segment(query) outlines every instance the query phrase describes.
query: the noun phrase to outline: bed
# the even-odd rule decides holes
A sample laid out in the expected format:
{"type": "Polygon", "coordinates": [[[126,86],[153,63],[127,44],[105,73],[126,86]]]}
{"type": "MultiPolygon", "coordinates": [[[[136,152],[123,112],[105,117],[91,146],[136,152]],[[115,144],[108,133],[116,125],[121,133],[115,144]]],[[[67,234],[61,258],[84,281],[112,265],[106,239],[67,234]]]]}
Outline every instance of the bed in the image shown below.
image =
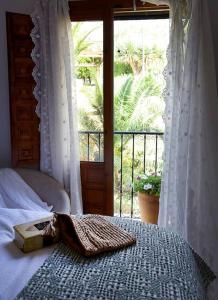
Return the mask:
{"type": "Polygon", "coordinates": [[[24,254],[14,245],[13,241],[14,235],[13,226],[19,224],[38,219],[42,217],[46,217],[52,213],[49,211],[57,211],[65,213],[69,213],[70,207],[70,201],[68,195],[60,184],[52,178],[36,170],[22,169],[17,169],[16,172],[10,169],[0,169],[0,271],[0,300],[12,300],[22,289],[26,285],[28,281],[53,250],[54,247],[48,247],[28,254],[24,254]],[[11,194],[17,195],[13,198],[11,194]]]}
{"type": "Polygon", "coordinates": [[[0,277],[0,300],[21,299],[133,299],[206,299],[206,286],[214,279],[214,275],[204,262],[189,246],[186,242],[177,235],[159,228],[154,225],[147,225],[140,222],[119,218],[105,217],[110,221],[132,233],[137,237],[137,244],[117,251],[104,254],[91,258],[85,258],[70,249],[62,243],[27,254],[23,254],[13,243],[14,234],[12,226],[19,223],[29,221],[49,215],[54,210],[65,212],[69,212],[69,198],[61,186],[51,178],[37,171],[23,170],[12,171],[0,170],[0,264],[1,268],[0,277]],[[13,180],[12,192],[10,184],[13,180]],[[16,193],[16,197],[12,196],[16,193]]]}

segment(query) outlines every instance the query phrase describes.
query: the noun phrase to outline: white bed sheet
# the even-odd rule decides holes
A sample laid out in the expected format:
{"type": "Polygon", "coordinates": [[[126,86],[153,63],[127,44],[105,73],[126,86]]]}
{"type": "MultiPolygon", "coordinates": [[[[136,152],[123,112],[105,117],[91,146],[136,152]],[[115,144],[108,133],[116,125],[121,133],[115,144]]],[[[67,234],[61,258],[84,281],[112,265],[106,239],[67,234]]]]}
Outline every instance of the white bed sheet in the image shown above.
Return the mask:
{"type": "Polygon", "coordinates": [[[37,219],[51,215],[50,211],[52,207],[48,207],[46,203],[41,201],[41,200],[31,188],[21,179],[17,173],[10,169],[0,169],[0,300],[11,300],[15,298],[18,293],[22,290],[32,276],[52,251],[54,246],[49,247],[26,254],[17,248],[13,241],[14,237],[14,233],[13,226],[19,224],[31,221],[37,220],[37,219]]]}
{"type": "Polygon", "coordinates": [[[0,300],[10,300],[14,299],[17,294],[22,290],[32,276],[36,271],[43,263],[53,249],[53,246],[49,247],[26,254],[17,248],[13,241],[14,237],[14,233],[13,226],[17,224],[23,223],[37,219],[43,217],[50,215],[47,211],[32,211],[17,209],[0,208],[0,300]]]}

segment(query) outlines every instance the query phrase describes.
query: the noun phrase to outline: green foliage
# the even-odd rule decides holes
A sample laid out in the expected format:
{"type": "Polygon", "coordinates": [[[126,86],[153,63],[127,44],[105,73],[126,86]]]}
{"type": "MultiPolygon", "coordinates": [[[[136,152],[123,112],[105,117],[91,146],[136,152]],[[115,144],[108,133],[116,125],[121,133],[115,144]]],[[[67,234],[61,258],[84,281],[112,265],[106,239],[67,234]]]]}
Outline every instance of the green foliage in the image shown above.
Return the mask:
{"type": "Polygon", "coordinates": [[[89,37],[91,33],[95,31],[95,30],[99,27],[97,26],[88,31],[84,31],[83,28],[83,22],[76,22],[72,28],[72,32],[74,43],[74,54],[77,67],[76,70],[76,77],[79,79],[83,79],[84,83],[88,81],[90,85],[92,82],[92,78],[95,77],[96,73],[98,72],[100,67],[102,63],[102,58],[97,56],[93,57],[83,56],[85,53],[87,56],[87,51],[91,49],[93,42],[89,41],[88,37],[89,37]]]}
{"type": "Polygon", "coordinates": [[[140,63],[141,58],[139,54],[139,48],[137,48],[130,42],[118,49],[116,53],[116,55],[119,60],[124,62],[130,65],[132,69],[134,74],[139,74],[141,70],[141,65],[140,67],[141,61],[140,63]]]}
{"type": "Polygon", "coordinates": [[[152,107],[152,103],[149,97],[154,96],[160,96],[160,87],[156,83],[154,79],[150,76],[141,76],[125,75],[115,79],[115,84],[114,107],[114,126],[115,130],[119,131],[123,131],[152,130],[151,128],[153,120],[157,115],[160,110],[157,106],[156,109],[153,106],[153,113],[151,110],[149,115],[146,115],[144,108],[152,107]]]}
{"type": "Polygon", "coordinates": [[[130,64],[123,62],[119,61],[115,61],[114,64],[114,75],[115,77],[123,75],[132,74],[133,74],[133,71],[131,66],[130,65],[130,64]]]}
{"type": "MultiPolygon", "coordinates": [[[[83,79],[85,82],[85,79],[89,79],[91,85],[91,79],[93,71],[89,66],[79,66],[78,68],[77,66],[76,73],[76,77],[79,79],[83,79]]],[[[85,58],[81,57],[83,58],[78,59],[79,65],[84,64],[82,63],[86,64],[89,64],[90,62],[90,58],[85,58]]]]}
{"type": "Polygon", "coordinates": [[[130,65],[132,70],[135,75],[139,74],[143,72],[148,74],[150,72],[155,73],[155,70],[159,72],[163,68],[163,64],[165,63],[164,55],[164,51],[155,46],[151,47],[144,47],[144,49],[135,46],[133,43],[130,42],[124,45],[116,51],[115,61],[117,60],[126,64],[130,65]],[[157,67],[160,67],[160,69],[157,70],[157,67]]]}
{"type": "MultiPolygon", "coordinates": [[[[153,126],[154,121],[162,112],[162,108],[153,100],[153,104],[151,97],[158,97],[160,94],[160,87],[150,75],[144,77],[140,76],[136,77],[132,75],[122,75],[124,76],[117,77],[115,81],[114,110],[114,129],[117,131],[134,131],[141,130],[158,131],[158,128],[153,126]]],[[[103,84],[96,78],[92,78],[95,85],[95,90],[93,93],[93,89],[87,89],[83,91],[89,100],[91,107],[91,112],[86,113],[86,108],[82,108],[79,113],[82,126],[82,130],[98,130],[99,128],[103,128],[103,84]]]]}
{"type": "Polygon", "coordinates": [[[84,92],[85,96],[89,99],[90,107],[88,112],[86,107],[80,109],[79,112],[80,118],[79,116],[81,130],[100,131],[104,130],[103,129],[103,90],[102,83],[95,78],[93,78],[93,82],[94,84],[92,87],[84,89],[83,94],[84,92]]]}
{"type": "Polygon", "coordinates": [[[138,176],[134,182],[134,191],[144,193],[149,195],[160,196],[161,182],[161,176],[149,175],[151,176],[141,175],[143,176],[138,176]]]}
{"type": "Polygon", "coordinates": [[[89,36],[97,27],[90,30],[86,32],[83,31],[82,26],[83,28],[83,23],[81,22],[76,22],[72,27],[72,32],[74,43],[74,52],[75,60],[77,61],[79,57],[82,53],[83,52],[89,48],[93,44],[88,39],[89,36]]]}
{"type": "Polygon", "coordinates": [[[77,62],[78,66],[76,69],[76,77],[79,79],[83,79],[85,84],[86,80],[90,81],[89,82],[89,84],[91,84],[93,79],[95,80],[96,74],[99,70],[100,67],[102,63],[102,59],[98,57],[80,57],[77,62]]]}

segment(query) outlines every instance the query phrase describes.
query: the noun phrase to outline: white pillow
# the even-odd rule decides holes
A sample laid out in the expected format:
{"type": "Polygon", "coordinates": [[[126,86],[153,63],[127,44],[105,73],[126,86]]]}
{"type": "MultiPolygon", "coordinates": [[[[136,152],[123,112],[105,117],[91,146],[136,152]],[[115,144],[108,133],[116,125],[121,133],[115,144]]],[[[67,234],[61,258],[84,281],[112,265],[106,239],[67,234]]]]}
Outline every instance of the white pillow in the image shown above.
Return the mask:
{"type": "Polygon", "coordinates": [[[0,191],[0,208],[6,208],[7,207],[3,197],[1,193],[1,188],[0,191]]]}
{"type": "Polygon", "coordinates": [[[16,209],[18,208],[27,210],[38,211],[46,210],[47,211],[51,211],[52,207],[47,205],[47,203],[43,202],[40,198],[24,181],[15,171],[11,169],[6,168],[4,169],[0,169],[0,207],[14,208],[16,209]]]}

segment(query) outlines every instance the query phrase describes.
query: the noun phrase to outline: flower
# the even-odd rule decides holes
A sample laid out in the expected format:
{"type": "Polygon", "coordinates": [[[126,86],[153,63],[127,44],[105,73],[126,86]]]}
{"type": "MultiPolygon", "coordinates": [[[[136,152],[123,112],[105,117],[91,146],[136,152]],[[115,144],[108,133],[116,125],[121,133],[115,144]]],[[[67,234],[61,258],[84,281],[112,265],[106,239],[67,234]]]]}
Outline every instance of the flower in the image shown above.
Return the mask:
{"type": "Polygon", "coordinates": [[[133,185],[135,193],[136,192],[145,193],[145,194],[150,195],[158,196],[160,195],[161,181],[161,176],[153,174],[151,175],[141,174],[143,175],[138,175],[134,181],[134,185],[133,185]]]}
{"type": "Polygon", "coordinates": [[[143,188],[145,190],[153,189],[151,188],[153,187],[152,184],[148,184],[150,183],[146,184],[145,184],[143,188]]]}

